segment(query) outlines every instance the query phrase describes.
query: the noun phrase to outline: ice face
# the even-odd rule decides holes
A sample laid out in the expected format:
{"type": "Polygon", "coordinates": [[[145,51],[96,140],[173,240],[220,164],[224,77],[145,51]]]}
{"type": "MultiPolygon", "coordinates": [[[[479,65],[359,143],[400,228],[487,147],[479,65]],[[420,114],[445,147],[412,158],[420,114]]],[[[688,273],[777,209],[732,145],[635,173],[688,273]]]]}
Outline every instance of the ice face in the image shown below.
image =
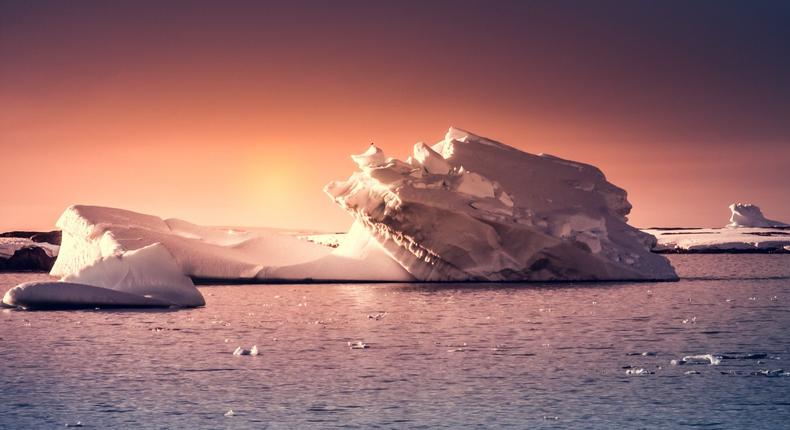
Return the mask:
{"type": "Polygon", "coordinates": [[[451,127],[444,140],[431,147],[417,143],[408,162],[386,157],[379,148],[371,147],[362,155],[352,157],[361,169],[344,181],[331,182],[324,189],[332,199],[354,217],[394,260],[416,279],[427,281],[607,280],[670,280],[678,278],[666,258],[648,252],[656,239],[629,226],[626,217],[631,207],[623,190],[607,182],[602,172],[595,167],[546,155],[534,155],[451,127]]]}

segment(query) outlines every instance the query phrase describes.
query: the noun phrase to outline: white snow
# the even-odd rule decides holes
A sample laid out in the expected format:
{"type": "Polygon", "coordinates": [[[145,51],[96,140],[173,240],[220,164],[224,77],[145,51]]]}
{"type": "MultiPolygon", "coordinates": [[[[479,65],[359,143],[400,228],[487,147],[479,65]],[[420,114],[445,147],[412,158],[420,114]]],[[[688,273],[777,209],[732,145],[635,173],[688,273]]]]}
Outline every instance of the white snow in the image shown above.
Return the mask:
{"type": "MultiPolygon", "coordinates": [[[[405,281],[413,279],[402,267],[390,258],[376,241],[372,240],[364,228],[353,228],[343,238],[343,242],[335,249],[274,230],[258,229],[254,230],[232,229],[201,226],[177,219],[163,220],[157,217],[120,209],[91,206],[72,206],[65,211],[56,224],[63,230],[62,248],[50,274],[71,280],[71,276],[79,273],[83,283],[86,275],[83,269],[94,266],[105,266],[114,262],[110,257],[122,255],[152,245],[164,249],[171,257],[162,261],[172,261],[175,271],[167,276],[175,274],[204,279],[231,280],[246,279],[260,281],[272,280],[365,281],[405,281]]],[[[140,268],[126,268],[134,274],[155,273],[156,264],[141,261],[140,268]]],[[[115,278],[92,277],[89,283],[116,283],[115,278]]],[[[103,270],[95,267],[89,273],[96,274],[103,270]]],[[[115,273],[113,269],[107,269],[107,273],[115,273]]]]}
{"type": "Polygon", "coordinates": [[[78,307],[127,306],[132,307],[149,306],[197,307],[205,304],[203,297],[189,278],[183,275],[170,254],[164,246],[157,243],[135,250],[114,253],[101,258],[63,277],[60,282],[36,282],[21,284],[8,291],[3,300],[7,305],[27,308],[40,307],[78,307]]]}
{"type": "Polygon", "coordinates": [[[649,252],[655,239],[629,226],[626,217],[631,207],[623,190],[606,181],[603,173],[595,167],[550,156],[537,156],[452,127],[444,139],[426,151],[426,146],[418,144],[408,163],[386,157],[381,149],[372,147],[360,156],[353,157],[360,168],[345,181],[331,182],[324,190],[361,225],[377,243],[415,279],[425,281],[606,280],[673,280],[678,278],[667,259],[649,252]],[[439,156],[450,168],[440,165],[439,156]]]}
{"type": "Polygon", "coordinates": [[[787,225],[777,221],[767,220],[757,206],[745,204],[736,203],[729,206],[732,212],[729,224],[724,228],[681,228],[665,229],[659,228],[647,229],[643,231],[656,237],[657,241],[654,250],[658,252],[773,252],[781,253],[790,251],[790,230],[787,225]]]}
{"type": "Polygon", "coordinates": [[[12,257],[16,251],[25,248],[40,248],[50,257],[56,257],[60,246],[43,242],[36,242],[30,239],[26,238],[4,237],[0,237],[0,258],[7,259],[12,257]]]}

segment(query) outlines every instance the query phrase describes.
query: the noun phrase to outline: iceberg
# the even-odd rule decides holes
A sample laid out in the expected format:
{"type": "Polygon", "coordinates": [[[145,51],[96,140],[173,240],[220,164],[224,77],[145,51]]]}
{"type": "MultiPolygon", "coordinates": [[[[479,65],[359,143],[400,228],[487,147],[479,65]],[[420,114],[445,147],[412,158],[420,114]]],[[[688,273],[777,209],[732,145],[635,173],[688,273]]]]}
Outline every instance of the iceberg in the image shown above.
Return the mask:
{"type": "MultiPolygon", "coordinates": [[[[308,281],[408,281],[414,279],[399,264],[390,258],[376,241],[371,239],[364,228],[353,226],[336,249],[272,229],[244,229],[201,226],[180,219],[165,219],[122,209],[93,206],[74,205],[66,209],[57,222],[63,233],[61,251],[50,273],[68,280],[75,276],[82,280],[91,273],[91,283],[115,282],[102,274],[101,268],[114,263],[110,258],[155,245],[171,255],[161,273],[169,273],[172,260],[173,273],[201,281],[295,282],[308,281]]],[[[156,278],[157,261],[148,261],[146,267],[135,272],[139,276],[150,272],[156,278]]]]}
{"type": "Polygon", "coordinates": [[[654,252],[664,253],[790,253],[790,225],[777,221],[766,219],[759,207],[751,204],[735,203],[730,205],[731,215],[729,224],[723,228],[651,228],[642,231],[656,236],[657,240],[654,252]]]}
{"type": "Polygon", "coordinates": [[[373,144],[363,154],[351,157],[359,169],[346,180],[329,183],[324,190],[339,206],[346,210],[374,241],[413,278],[420,281],[600,281],[623,280],[677,280],[676,273],[665,257],[649,252],[656,239],[628,225],[626,217],[631,208],[624,190],[608,182],[602,172],[593,166],[543,154],[534,155],[456,128],[450,128],[443,140],[432,146],[417,142],[411,156],[404,161],[387,156],[373,144]]]}
{"type": "Polygon", "coordinates": [[[758,206],[752,204],[734,203],[729,206],[731,213],[730,222],[727,226],[732,228],[747,227],[790,227],[790,225],[782,222],[766,219],[758,206]]]}
{"type": "Polygon", "coordinates": [[[204,298],[189,278],[182,274],[168,250],[162,245],[157,243],[135,250],[120,252],[100,258],[72,273],[67,274],[58,282],[30,282],[21,284],[9,290],[2,299],[5,305],[30,309],[110,307],[196,307],[205,305],[204,298]]]}
{"type": "Polygon", "coordinates": [[[534,155],[451,127],[444,140],[432,146],[419,142],[405,162],[389,157],[374,144],[352,159],[360,169],[347,180],[329,183],[324,190],[355,219],[350,230],[345,235],[294,235],[271,229],[220,228],[197,225],[184,220],[163,218],[122,209],[81,205],[70,206],[55,224],[63,231],[60,252],[50,273],[66,282],[100,287],[181,306],[200,306],[204,302],[192,281],[299,282],[336,282],[361,281],[401,282],[420,281],[557,281],[674,280],[678,277],[665,257],[649,252],[656,239],[626,224],[630,208],[625,191],[608,182],[599,168],[547,155],[534,155]]]}

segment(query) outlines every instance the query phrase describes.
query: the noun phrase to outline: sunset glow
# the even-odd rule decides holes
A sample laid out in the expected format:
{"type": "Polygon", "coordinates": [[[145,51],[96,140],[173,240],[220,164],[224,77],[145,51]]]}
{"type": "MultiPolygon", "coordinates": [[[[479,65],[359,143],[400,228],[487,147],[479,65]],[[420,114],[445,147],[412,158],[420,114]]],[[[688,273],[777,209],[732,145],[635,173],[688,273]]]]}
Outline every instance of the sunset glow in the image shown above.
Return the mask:
{"type": "Polygon", "coordinates": [[[80,2],[1,2],[0,13],[0,153],[6,182],[0,229],[50,229],[66,205],[81,203],[121,207],[208,224],[312,228],[330,231],[344,231],[352,220],[323,194],[322,187],[331,180],[347,178],[354,166],[349,158],[373,141],[392,155],[405,158],[415,141],[438,142],[450,125],[457,126],[534,153],[544,152],[597,165],[630,195],[633,225],[724,225],[731,202],[752,200],[779,219],[790,219],[786,189],[790,181],[790,127],[788,27],[770,2],[748,8],[677,2],[676,9],[622,4],[616,12],[593,4],[489,2],[297,2],[290,5],[235,1],[228,8],[213,2],[80,2]],[[764,17],[757,28],[748,17],[759,14],[764,17]]]}

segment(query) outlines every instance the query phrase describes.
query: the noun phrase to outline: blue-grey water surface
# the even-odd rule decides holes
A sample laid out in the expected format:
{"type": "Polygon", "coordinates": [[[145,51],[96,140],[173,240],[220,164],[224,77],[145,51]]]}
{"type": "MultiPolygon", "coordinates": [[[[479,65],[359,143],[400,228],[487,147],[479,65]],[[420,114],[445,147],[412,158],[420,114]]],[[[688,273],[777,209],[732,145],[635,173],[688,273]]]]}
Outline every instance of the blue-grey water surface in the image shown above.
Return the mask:
{"type": "MultiPolygon", "coordinates": [[[[503,284],[375,284],[202,286],[206,308],[174,311],[68,311],[32,312],[3,309],[0,318],[0,428],[59,428],[79,422],[86,428],[471,428],[790,428],[790,348],[790,255],[670,255],[683,280],[672,283],[503,284]],[[686,355],[709,354],[724,356],[720,364],[670,364],[686,355]],[[255,345],[262,351],[260,356],[232,356],[234,348],[255,345]],[[369,349],[349,349],[348,342],[368,343],[369,349]],[[626,374],[643,368],[643,375],[626,374]]],[[[20,282],[48,277],[42,274],[4,274],[0,276],[0,293],[20,282]]]]}

